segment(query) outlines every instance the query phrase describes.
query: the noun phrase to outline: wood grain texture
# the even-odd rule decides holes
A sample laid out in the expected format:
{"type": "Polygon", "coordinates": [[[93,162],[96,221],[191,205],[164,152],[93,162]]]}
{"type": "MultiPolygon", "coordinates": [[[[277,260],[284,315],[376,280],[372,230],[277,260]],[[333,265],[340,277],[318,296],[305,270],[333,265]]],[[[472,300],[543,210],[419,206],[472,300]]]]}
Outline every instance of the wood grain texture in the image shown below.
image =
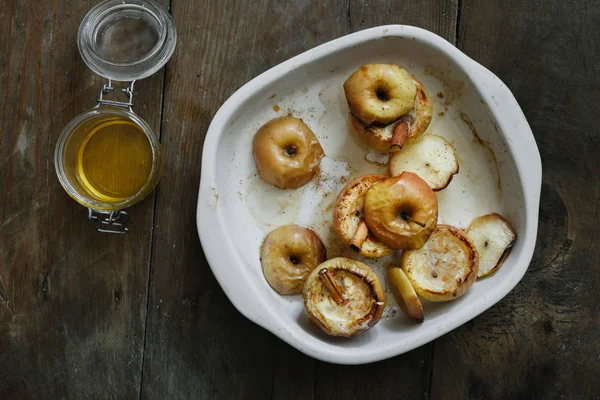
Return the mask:
{"type": "Polygon", "coordinates": [[[315,374],[315,365],[316,361],[300,352],[278,338],[274,337],[274,347],[273,378],[271,399],[314,399],[315,384],[318,379],[315,374]]]}
{"type": "Polygon", "coordinates": [[[594,1],[503,1],[445,0],[251,1],[171,0],[179,38],[176,53],[166,69],[136,84],[135,111],[162,137],[166,171],[156,193],[130,209],[134,232],[126,238],[97,234],[86,218],[86,210],[68,197],[57,180],[53,162],[54,145],[63,127],[76,115],[91,107],[104,80],[93,75],[80,58],[75,41],[80,20],[97,1],[0,0],[0,123],[0,399],[162,398],[271,398],[275,399],[410,398],[458,399],[467,398],[599,398],[600,315],[597,310],[600,251],[598,246],[600,121],[596,100],[600,95],[598,55],[600,6],[594,1]],[[217,109],[236,89],[261,72],[312,47],[353,31],[390,23],[415,25],[437,32],[498,75],[515,94],[532,127],[542,156],[544,171],[539,236],[533,261],[523,280],[507,298],[481,316],[434,342],[404,355],[366,366],[339,366],[312,360],[251,322],[234,309],[215,280],[202,252],[194,223],[204,135],[217,109]]]}
{"type": "Polygon", "coordinates": [[[384,399],[405,398],[409,399],[428,398],[432,345],[425,345],[408,353],[379,362],[365,365],[349,366],[343,366],[320,362],[316,368],[315,389],[315,399],[384,399]]]}
{"type": "Polygon", "coordinates": [[[156,225],[151,276],[149,316],[143,386],[144,397],[157,399],[169,396],[180,398],[263,398],[289,391],[290,387],[282,387],[278,383],[294,384],[300,380],[309,382],[306,390],[312,390],[313,361],[298,352],[279,351],[271,334],[247,320],[233,308],[214,278],[204,258],[196,232],[195,217],[203,141],[211,119],[225,99],[246,82],[263,71],[305,50],[346,32],[346,8],[334,2],[303,1],[293,2],[264,1],[254,2],[197,2],[173,1],[172,10],[180,35],[176,53],[167,70],[163,141],[166,157],[165,176],[158,190],[156,225]],[[282,354],[286,364],[307,364],[308,370],[283,370],[280,365],[282,354]],[[294,374],[292,378],[286,377],[287,372],[294,374]]]}
{"type": "Polygon", "coordinates": [[[499,76],[514,93],[531,125],[542,157],[543,183],[537,246],[533,260],[524,278],[504,300],[476,319],[438,340],[435,347],[432,397],[436,399],[489,398],[548,398],[591,399],[600,396],[600,338],[598,305],[600,281],[600,252],[598,248],[598,226],[600,197],[598,176],[600,172],[600,119],[596,100],[600,94],[598,54],[600,11],[597,2],[551,1],[489,1],[484,4],[471,0],[463,0],[459,37],[460,48],[499,76]]]}
{"type": "MultiPolygon", "coordinates": [[[[69,198],[60,185],[56,176],[53,159],[56,141],[64,126],[78,114],[92,107],[103,82],[86,67],[77,50],[76,37],[80,20],[97,1],[57,2],[39,0],[0,1],[0,89],[0,244],[0,399],[110,398],[137,397],[140,385],[152,221],[153,199],[148,199],[131,210],[134,233],[124,238],[98,234],[87,220],[87,210],[69,198]]],[[[162,74],[140,83],[136,91],[137,110],[155,130],[159,127],[162,74]]]]}
{"type": "Polygon", "coordinates": [[[356,31],[376,26],[392,24],[413,25],[434,32],[454,44],[456,37],[456,25],[458,9],[458,0],[427,0],[423,1],[401,0],[383,0],[379,1],[357,0],[350,0],[349,25],[352,31],[356,31]]]}

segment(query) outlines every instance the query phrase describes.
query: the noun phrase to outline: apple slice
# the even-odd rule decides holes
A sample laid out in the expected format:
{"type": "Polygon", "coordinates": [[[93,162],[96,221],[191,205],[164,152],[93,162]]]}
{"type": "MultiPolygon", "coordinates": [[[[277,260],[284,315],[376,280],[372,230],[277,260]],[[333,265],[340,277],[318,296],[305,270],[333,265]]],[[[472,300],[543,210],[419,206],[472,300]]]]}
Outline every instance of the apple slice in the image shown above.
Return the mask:
{"type": "Polygon", "coordinates": [[[402,268],[419,297],[432,302],[439,302],[453,300],[463,295],[470,288],[477,278],[479,259],[477,250],[462,230],[448,225],[438,225],[423,247],[417,250],[403,251],[400,263],[402,268]]]}
{"type": "Polygon", "coordinates": [[[410,281],[402,269],[396,266],[390,265],[388,268],[388,279],[391,284],[392,293],[397,301],[401,309],[409,316],[421,322],[424,320],[424,316],[423,307],[410,281]]]}
{"type": "Polygon", "coordinates": [[[516,238],[516,233],[510,224],[500,215],[496,213],[486,214],[473,220],[466,234],[476,247],[480,256],[480,262],[478,278],[482,278],[491,274],[499,268],[508,255],[516,238]]]}
{"type": "Polygon", "coordinates": [[[389,166],[391,176],[398,176],[404,171],[413,172],[420,176],[435,191],[441,190],[448,186],[454,176],[459,170],[458,160],[454,149],[450,143],[440,136],[432,134],[427,134],[417,141],[406,146],[400,151],[393,153],[390,159],[389,166]]]}

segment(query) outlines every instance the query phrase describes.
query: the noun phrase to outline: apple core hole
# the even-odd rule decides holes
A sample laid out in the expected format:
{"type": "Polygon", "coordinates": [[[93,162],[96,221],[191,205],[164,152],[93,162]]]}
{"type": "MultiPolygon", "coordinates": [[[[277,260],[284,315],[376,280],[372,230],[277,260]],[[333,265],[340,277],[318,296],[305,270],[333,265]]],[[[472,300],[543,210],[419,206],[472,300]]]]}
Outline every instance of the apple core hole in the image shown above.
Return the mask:
{"type": "Polygon", "coordinates": [[[289,145],[285,147],[284,146],[284,150],[288,156],[293,157],[297,154],[297,147],[293,145],[289,145]]]}
{"type": "Polygon", "coordinates": [[[376,89],[375,93],[378,99],[382,101],[388,101],[389,99],[389,95],[386,91],[381,88],[377,88],[379,89],[376,89]]]}

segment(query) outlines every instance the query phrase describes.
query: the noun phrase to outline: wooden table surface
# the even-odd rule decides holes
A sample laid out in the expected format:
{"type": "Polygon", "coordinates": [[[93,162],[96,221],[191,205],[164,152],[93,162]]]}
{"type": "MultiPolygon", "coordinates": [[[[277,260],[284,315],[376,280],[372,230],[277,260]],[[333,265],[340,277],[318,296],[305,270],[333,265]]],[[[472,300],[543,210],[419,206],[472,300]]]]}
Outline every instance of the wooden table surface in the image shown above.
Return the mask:
{"type": "Polygon", "coordinates": [[[161,137],[166,169],[156,192],[130,209],[133,234],[118,237],[95,232],[86,218],[87,210],[69,198],[58,182],[53,161],[54,148],[61,130],[74,117],[92,106],[103,81],[87,68],[76,49],[76,34],[81,19],[97,0],[1,0],[0,13],[0,399],[67,399],[310,398],[321,399],[370,398],[480,399],[485,398],[597,398],[600,394],[600,231],[599,227],[600,115],[598,108],[600,93],[600,5],[595,1],[444,0],[244,1],[160,0],[173,14],[178,33],[178,47],[166,68],[135,86],[136,110],[161,137]],[[194,223],[204,135],[217,109],[237,88],[266,69],[326,41],[369,27],[394,23],[415,25],[436,32],[499,76],[515,94],[532,128],[542,156],[543,180],[539,234],[535,256],[524,278],[508,296],[479,317],[434,342],[387,361],[361,366],[337,366],[308,358],[236,312],[214,278],[202,252],[194,223]]]}

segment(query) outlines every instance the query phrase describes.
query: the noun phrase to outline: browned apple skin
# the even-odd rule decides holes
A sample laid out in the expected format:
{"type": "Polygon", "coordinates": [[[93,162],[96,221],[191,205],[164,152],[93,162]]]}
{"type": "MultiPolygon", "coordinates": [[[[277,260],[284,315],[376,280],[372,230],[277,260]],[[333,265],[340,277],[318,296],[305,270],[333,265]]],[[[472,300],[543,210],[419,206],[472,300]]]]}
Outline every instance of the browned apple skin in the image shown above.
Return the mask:
{"type": "Polygon", "coordinates": [[[510,253],[517,236],[515,231],[510,222],[498,213],[491,213],[475,218],[471,223],[467,231],[467,235],[478,250],[480,257],[480,266],[478,274],[478,279],[494,274],[498,270],[510,253]],[[502,238],[508,239],[504,244],[498,258],[489,255],[493,252],[497,252],[498,241],[502,238]],[[495,228],[489,228],[490,223],[497,224],[495,228]],[[488,247],[488,239],[492,241],[488,247]],[[488,235],[484,235],[486,230],[488,230],[488,235]]]}
{"type": "Polygon", "coordinates": [[[367,125],[374,123],[385,125],[393,122],[409,112],[414,106],[414,101],[416,94],[416,85],[409,73],[398,65],[388,64],[366,64],[357,69],[344,83],[344,91],[351,113],[367,125]]]}
{"type": "MultiPolygon", "coordinates": [[[[388,124],[370,124],[360,119],[361,118],[351,112],[349,117],[353,127],[359,138],[367,147],[382,153],[402,151],[401,148],[392,146],[392,134],[393,130],[386,131],[385,126],[390,125],[397,125],[396,120],[388,124]]],[[[424,86],[417,79],[413,77],[413,81],[417,84],[417,90],[415,100],[415,118],[410,124],[408,134],[404,146],[414,142],[424,135],[428,128],[432,119],[433,108],[430,98],[424,86]]]]}
{"type": "MultiPolygon", "coordinates": [[[[369,187],[377,182],[388,178],[384,175],[366,175],[355,179],[348,183],[340,192],[337,197],[334,209],[333,221],[336,232],[339,238],[344,242],[346,246],[350,246],[355,233],[358,217],[350,213],[354,211],[364,215],[364,197],[369,187]]],[[[382,257],[393,253],[395,250],[388,247],[371,235],[368,235],[360,249],[360,254],[368,258],[382,257]]]]}
{"type": "MultiPolygon", "coordinates": [[[[326,333],[333,336],[349,337],[370,329],[378,323],[382,316],[385,305],[385,293],[380,281],[376,274],[366,265],[358,261],[342,257],[338,257],[327,261],[313,270],[307,279],[302,292],[305,310],[306,314],[312,322],[326,333]],[[328,269],[335,278],[337,272],[346,272],[353,275],[368,286],[371,305],[368,314],[357,320],[350,321],[343,327],[338,323],[329,320],[319,309],[316,305],[324,292],[327,293],[327,289],[320,278],[319,273],[324,268],[328,269]]],[[[338,307],[347,307],[349,304],[339,304],[338,307]]]]}
{"type": "Polygon", "coordinates": [[[409,135],[405,144],[411,143],[419,139],[423,135],[424,135],[432,120],[433,110],[432,103],[428,93],[424,86],[420,81],[413,77],[414,80],[417,84],[417,92],[415,109],[416,113],[415,118],[410,127],[409,135]]]}
{"type": "Polygon", "coordinates": [[[259,175],[265,182],[282,189],[294,189],[302,186],[311,181],[317,172],[321,160],[325,154],[316,136],[302,120],[291,116],[284,116],[269,121],[258,130],[253,139],[253,152],[256,168],[259,175]]]}
{"type": "Polygon", "coordinates": [[[479,268],[479,255],[475,246],[467,236],[465,232],[458,228],[448,225],[438,225],[423,249],[408,251],[403,252],[400,260],[401,268],[405,272],[417,294],[423,299],[434,302],[449,301],[460,297],[466,293],[476,280],[479,268]],[[444,255],[442,262],[436,267],[422,261],[422,257],[429,261],[434,257],[439,259],[440,255],[444,255]],[[453,252],[458,248],[464,257],[457,258],[453,252]],[[456,265],[457,260],[463,258],[464,264],[456,265]],[[433,285],[429,283],[432,278],[438,282],[433,285]],[[444,282],[440,288],[439,282],[444,282]],[[432,275],[435,269],[436,274],[432,275]],[[457,276],[457,271],[461,273],[457,276]]]}
{"type": "Polygon", "coordinates": [[[437,196],[429,186],[416,174],[404,171],[401,175],[378,182],[368,190],[365,199],[365,220],[370,230],[378,239],[391,248],[404,250],[421,248],[437,226],[438,208],[437,196]],[[425,225],[420,227],[416,222],[425,225]]]}
{"type": "Polygon", "coordinates": [[[401,268],[397,266],[388,266],[388,281],[390,284],[392,293],[402,311],[412,318],[420,322],[424,322],[424,312],[422,304],[417,295],[409,279],[401,268]]]}
{"type": "Polygon", "coordinates": [[[286,225],[278,228],[268,234],[262,244],[260,256],[264,276],[270,286],[280,294],[285,295],[300,294],[307,277],[314,268],[326,260],[326,249],[318,235],[310,229],[297,225],[286,225]]]}

